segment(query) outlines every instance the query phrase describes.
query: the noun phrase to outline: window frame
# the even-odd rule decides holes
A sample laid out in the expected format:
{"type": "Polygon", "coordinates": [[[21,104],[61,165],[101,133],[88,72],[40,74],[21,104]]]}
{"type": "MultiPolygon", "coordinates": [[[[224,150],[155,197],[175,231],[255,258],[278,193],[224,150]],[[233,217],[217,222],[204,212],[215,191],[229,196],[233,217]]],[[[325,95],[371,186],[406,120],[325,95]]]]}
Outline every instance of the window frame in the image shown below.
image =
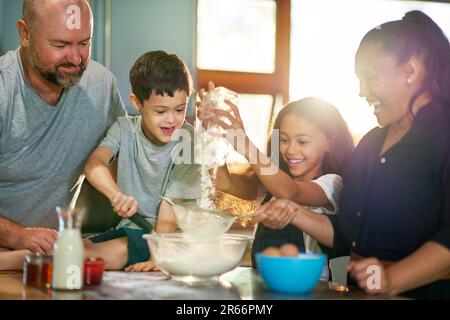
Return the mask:
{"type": "Polygon", "coordinates": [[[260,73],[229,71],[207,70],[196,68],[197,81],[196,82],[197,88],[207,88],[209,81],[213,81],[215,84],[226,87],[234,91],[244,94],[262,94],[271,95],[273,99],[272,112],[273,112],[276,97],[281,95],[283,99],[283,103],[287,103],[289,99],[289,76],[290,54],[290,31],[291,25],[290,18],[291,0],[274,0],[276,7],[276,27],[275,60],[275,69],[273,73],[260,73]]]}

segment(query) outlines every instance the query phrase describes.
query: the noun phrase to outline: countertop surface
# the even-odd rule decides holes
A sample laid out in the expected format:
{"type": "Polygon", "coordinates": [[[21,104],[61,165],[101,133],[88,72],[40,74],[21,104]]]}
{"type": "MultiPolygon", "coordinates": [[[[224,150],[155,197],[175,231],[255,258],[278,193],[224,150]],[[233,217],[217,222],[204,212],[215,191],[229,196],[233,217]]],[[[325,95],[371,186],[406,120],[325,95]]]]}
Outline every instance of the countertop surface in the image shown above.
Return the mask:
{"type": "Polygon", "coordinates": [[[267,300],[311,300],[344,299],[401,299],[401,297],[392,297],[367,295],[363,291],[350,288],[349,292],[344,293],[331,290],[327,282],[321,282],[308,294],[303,295],[287,294],[281,294],[270,291],[254,269],[240,267],[221,276],[218,282],[191,284],[187,284],[175,281],[166,276],[160,272],[134,273],[116,272],[105,272],[101,286],[86,286],[82,291],[69,292],[48,290],[44,291],[23,286],[21,272],[0,272],[0,300],[46,300],[50,299],[65,300],[114,300],[118,299],[127,300],[160,300],[164,299],[173,300],[267,300]]]}

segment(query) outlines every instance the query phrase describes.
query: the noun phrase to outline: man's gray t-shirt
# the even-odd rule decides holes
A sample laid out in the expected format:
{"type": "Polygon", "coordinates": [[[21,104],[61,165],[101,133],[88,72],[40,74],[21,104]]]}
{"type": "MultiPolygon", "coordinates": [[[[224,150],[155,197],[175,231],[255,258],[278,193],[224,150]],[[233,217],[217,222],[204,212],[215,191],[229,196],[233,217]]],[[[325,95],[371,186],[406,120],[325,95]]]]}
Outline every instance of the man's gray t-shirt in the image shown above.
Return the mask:
{"type": "Polygon", "coordinates": [[[19,50],[9,52],[0,58],[0,215],[25,226],[56,228],[58,224],[55,206],[68,207],[73,193],[69,192],[84,168],[86,160],[104,136],[106,131],[116,119],[126,113],[116,85],[116,81],[112,73],[98,63],[91,60],[79,83],[69,89],[65,89],[57,105],[51,106],[41,99],[25,80],[19,50]]]}
{"type": "MultiPolygon", "coordinates": [[[[186,199],[194,199],[199,197],[200,185],[198,166],[189,164],[172,164],[178,150],[176,140],[161,146],[155,145],[146,137],[142,129],[142,116],[125,116],[118,119],[108,131],[100,146],[110,149],[114,156],[118,158],[117,177],[117,183],[124,194],[135,197],[139,204],[139,213],[154,225],[158,214],[160,199],[160,195],[174,196],[186,199]]],[[[117,227],[139,228],[127,219],[122,219],[117,227]]],[[[192,136],[194,128],[185,122],[183,129],[188,130],[192,136]]]]}

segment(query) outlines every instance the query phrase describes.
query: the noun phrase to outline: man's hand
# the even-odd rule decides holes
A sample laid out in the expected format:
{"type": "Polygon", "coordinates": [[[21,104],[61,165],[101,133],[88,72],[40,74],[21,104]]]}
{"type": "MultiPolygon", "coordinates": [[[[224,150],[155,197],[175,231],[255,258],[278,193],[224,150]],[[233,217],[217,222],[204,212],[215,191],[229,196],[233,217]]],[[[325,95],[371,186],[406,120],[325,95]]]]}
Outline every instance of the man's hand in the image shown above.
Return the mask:
{"type": "Polygon", "coordinates": [[[111,202],[114,212],[118,214],[120,216],[126,218],[128,218],[132,216],[138,212],[139,206],[137,200],[133,197],[125,195],[119,192],[120,193],[117,193],[112,197],[111,202]]]}
{"type": "Polygon", "coordinates": [[[12,249],[27,249],[32,252],[44,254],[51,254],[53,251],[53,245],[57,238],[57,231],[52,229],[40,228],[24,228],[19,231],[15,244],[12,249]]]}

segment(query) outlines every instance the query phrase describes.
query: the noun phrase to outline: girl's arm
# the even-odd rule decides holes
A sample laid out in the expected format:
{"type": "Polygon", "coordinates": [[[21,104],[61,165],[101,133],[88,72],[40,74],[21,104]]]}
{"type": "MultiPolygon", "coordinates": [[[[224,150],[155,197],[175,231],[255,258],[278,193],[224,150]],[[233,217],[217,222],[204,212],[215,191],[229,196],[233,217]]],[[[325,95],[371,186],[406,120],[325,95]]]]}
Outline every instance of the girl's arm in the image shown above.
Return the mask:
{"type": "Polygon", "coordinates": [[[230,194],[241,199],[248,200],[255,200],[257,197],[257,190],[259,182],[257,177],[253,174],[246,173],[242,174],[231,174],[228,169],[226,164],[218,168],[215,181],[217,190],[230,194]]]}
{"type": "MultiPolygon", "coordinates": [[[[292,200],[303,205],[314,207],[324,207],[333,209],[331,204],[321,187],[312,182],[296,182],[286,173],[281,170],[263,153],[257,148],[245,133],[244,126],[237,107],[232,102],[225,101],[231,107],[231,111],[215,110],[216,117],[208,119],[227,130],[232,130],[235,134],[240,131],[244,135],[245,146],[240,146],[232,143],[236,150],[244,156],[251,165],[253,171],[260,181],[275,198],[292,200]],[[231,122],[230,126],[218,118],[225,116],[231,122]]],[[[244,180],[230,179],[230,190],[241,188],[237,182],[242,182],[244,180]]]]}
{"type": "Polygon", "coordinates": [[[110,167],[110,162],[113,157],[113,153],[109,148],[103,147],[98,147],[91,155],[87,161],[84,171],[87,179],[94,187],[107,197],[111,203],[115,212],[120,216],[125,217],[130,217],[138,211],[138,203],[133,197],[122,194],[120,189],[115,180],[110,167]]]}
{"type": "MultiPolygon", "coordinates": [[[[247,174],[231,174],[228,169],[226,164],[218,168],[215,179],[215,186],[219,191],[230,194],[236,197],[246,200],[254,200],[257,198],[258,180],[256,176],[252,173],[251,175],[247,174]]],[[[207,116],[203,116],[201,112],[201,102],[205,93],[205,89],[200,89],[198,95],[199,99],[196,103],[197,109],[197,115],[202,121],[204,126],[207,127],[211,119],[207,116]]],[[[208,87],[208,92],[212,91],[215,87],[213,82],[209,80],[208,87]]]]}

